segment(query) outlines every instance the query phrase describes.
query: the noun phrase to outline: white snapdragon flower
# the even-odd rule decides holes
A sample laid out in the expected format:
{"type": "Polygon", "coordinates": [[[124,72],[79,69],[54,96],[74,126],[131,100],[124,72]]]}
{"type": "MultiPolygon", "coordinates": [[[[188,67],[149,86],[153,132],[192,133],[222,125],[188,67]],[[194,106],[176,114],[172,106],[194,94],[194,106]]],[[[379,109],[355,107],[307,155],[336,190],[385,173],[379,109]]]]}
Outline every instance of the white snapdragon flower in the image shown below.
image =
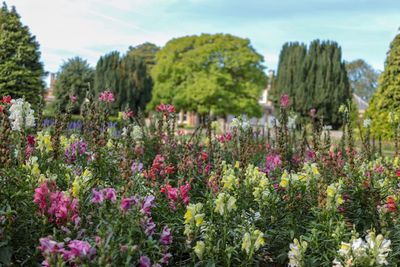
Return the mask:
{"type": "Polygon", "coordinates": [[[140,126],[135,125],[132,129],[131,136],[135,141],[140,141],[142,138],[142,131],[140,126]]]}
{"type": "Polygon", "coordinates": [[[289,260],[288,267],[303,267],[303,256],[307,248],[308,244],[305,240],[300,242],[296,237],[290,245],[290,251],[288,252],[288,256],[289,260]]]}
{"type": "Polygon", "coordinates": [[[11,102],[11,106],[9,110],[10,112],[9,121],[10,119],[12,130],[15,131],[21,131],[23,127],[27,128],[31,128],[35,126],[35,123],[34,112],[31,108],[31,104],[27,102],[20,98],[21,99],[13,99],[11,102]]]}
{"type": "Polygon", "coordinates": [[[372,120],[369,118],[368,118],[364,120],[363,123],[364,128],[370,128],[372,123],[372,120]]]}
{"type": "Polygon", "coordinates": [[[288,117],[287,128],[290,129],[295,129],[296,127],[296,123],[297,115],[295,115],[291,117],[288,117]]]}

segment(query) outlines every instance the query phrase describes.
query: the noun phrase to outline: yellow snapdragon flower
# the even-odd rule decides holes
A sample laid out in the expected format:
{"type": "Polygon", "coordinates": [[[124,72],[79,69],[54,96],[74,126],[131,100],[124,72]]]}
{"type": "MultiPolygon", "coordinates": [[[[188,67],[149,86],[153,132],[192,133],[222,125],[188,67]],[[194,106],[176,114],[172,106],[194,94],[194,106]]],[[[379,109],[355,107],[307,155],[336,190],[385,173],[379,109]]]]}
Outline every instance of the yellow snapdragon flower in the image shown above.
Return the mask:
{"type": "Polygon", "coordinates": [[[195,253],[200,260],[204,257],[203,256],[205,248],[205,243],[202,241],[197,241],[195,247],[193,248],[195,253]]]}

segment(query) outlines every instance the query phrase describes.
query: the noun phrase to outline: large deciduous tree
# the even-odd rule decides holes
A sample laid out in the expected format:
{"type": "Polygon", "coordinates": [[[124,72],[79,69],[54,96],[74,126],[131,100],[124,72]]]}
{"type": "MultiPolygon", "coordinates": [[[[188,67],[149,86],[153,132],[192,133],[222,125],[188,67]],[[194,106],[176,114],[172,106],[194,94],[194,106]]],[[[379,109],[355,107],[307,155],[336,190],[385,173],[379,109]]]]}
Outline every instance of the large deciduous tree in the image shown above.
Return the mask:
{"type": "Polygon", "coordinates": [[[76,96],[77,98],[72,111],[74,113],[79,113],[80,106],[84,100],[87,92],[93,84],[94,80],[94,71],[89,65],[86,60],[79,57],[69,59],[63,63],[57,76],[55,87],[55,93],[56,101],[61,111],[65,111],[66,107],[69,102],[72,95],[76,96]]]}
{"type": "Polygon", "coordinates": [[[400,108],[400,34],[398,34],[391,43],[389,51],[386,58],[384,70],[379,79],[379,85],[376,92],[371,99],[366,115],[372,118],[372,129],[373,133],[387,137],[392,135],[393,131],[389,117],[391,111],[393,115],[393,119],[397,120],[398,124],[400,108]]]}
{"type": "Polygon", "coordinates": [[[21,23],[19,14],[13,6],[10,10],[4,2],[0,10],[0,95],[10,95],[14,98],[24,97],[35,106],[39,102],[40,96],[44,91],[44,84],[43,80],[45,73],[43,66],[40,60],[39,44],[30,32],[29,28],[21,23]]]}
{"type": "Polygon", "coordinates": [[[370,100],[378,85],[378,80],[380,73],[376,70],[370,65],[362,59],[357,59],[350,62],[346,63],[346,68],[348,73],[349,81],[351,86],[352,92],[359,96],[366,101],[370,100]]]}
{"type": "Polygon", "coordinates": [[[351,98],[351,91],[344,62],[342,60],[341,49],[336,42],[314,40],[310,45],[307,51],[305,44],[293,43],[288,43],[283,46],[280,57],[276,81],[272,94],[275,105],[279,105],[279,96],[283,94],[288,94],[291,98],[293,109],[303,118],[307,117],[311,109],[315,108],[319,117],[323,118],[325,124],[329,124],[336,128],[341,125],[341,118],[338,112],[339,106],[348,102],[351,98]]]}
{"type": "Polygon", "coordinates": [[[173,39],[166,44],[157,54],[156,59],[157,63],[152,70],[152,75],[154,83],[153,96],[148,108],[152,108],[161,103],[170,103],[175,105],[178,110],[193,111],[203,115],[211,113],[218,115],[232,114],[237,115],[245,113],[251,116],[260,115],[261,111],[258,100],[262,90],[265,85],[266,77],[262,67],[263,57],[254,50],[248,39],[244,39],[227,34],[203,34],[199,36],[189,36],[173,39]]]}

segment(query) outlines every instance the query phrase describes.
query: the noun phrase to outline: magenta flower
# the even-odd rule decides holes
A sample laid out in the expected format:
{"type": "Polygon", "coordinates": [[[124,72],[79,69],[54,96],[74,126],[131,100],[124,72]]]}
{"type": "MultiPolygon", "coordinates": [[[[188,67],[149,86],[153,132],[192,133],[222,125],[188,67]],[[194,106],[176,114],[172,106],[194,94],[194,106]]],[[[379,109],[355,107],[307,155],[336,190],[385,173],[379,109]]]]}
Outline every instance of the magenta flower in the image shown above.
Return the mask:
{"type": "Polygon", "coordinates": [[[70,100],[73,104],[74,103],[77,101],[77,96],[73,95],[70,95],[70,100]]]}
{"type": "Polygon", "coordinates": [[[33,202],[37,204],[42,215],[47,207],[47,197],[49,193],[49,189],[47,183],[47,181],[44,181],[39,187],[35,189],[34,200],[33,202]]]}
{"type": "Polygon", "coordinates": [[[38,248],[42,253],[45,257],[46,256],[56,253],[61,250],[64,246],[64,243],[53,241],[50,236],[48,237],[39,239],[40,245],[38,248]]]}
{"type": "Polygon", "coordinates": [[[289,96],[286,94],[285,94],[281,96],[280,101],[280,106],[283,108],[287,108],[289,105],[289,96]]]}
{"type": "Polygon", "coordinates": [[[184,204],[187,205],[189,204],[190,200],[189,195],[190,185],[188,182],[187,184],[180,186],[180,195],[184,204]]]}
{"type": "Polygon", "coordinates": [[[155,197],[151,195],[144,198],[142,204],[141,213],[147,216],[151,215],[151,209],[154,205],[155,199],[155,197]]]}
{"type": "Polygon", "coordinates": [[[115,101],[113,93],[110,91],[104,91],[102,92],[101,92],[99,97],[99,101],[109,103],[111,103],[115,101]]]}
{"type": "Polygon", "coordinates": [[[166,116],[168,113],[172,113],[175,112],[175,107],[173,105],[165,104],[161,104],[157,106],[156,109],[157,112],[161,112],[165,114],[166,116]]]}
{"type": "Polygon", "coordinates": [[[91,202],[94,203],[100,203],[104,201],[104,197],[102,192],[100,190],[100,192],[95,189],[92,189],[92,197],[91,202]]]}
{"type": "Polygon", "coordinates": [[[164,253],[162,258],[159,262],[162,264],[164,264],[168,265],[168,263],[169,261],[172,256],[172,254],[170,253],[164,253]]]}
{"type": "Polygon", "coordinates": [[[116,190],[113,188],[104,188],[102,191],[105,198],[106,199],[111,200],[113,202],[117,201],[116,200],[116,190]]]}
{"type": "Polygon", "coordinates": [[[163,245],[167,246],[171,244],[172,242],[172,235],[170,230],[167,225],[163,229],[163,230],[160,237],[160,243],[163,245]]]}
{"type": "Polygon", "coordinates": [[[275,170],[281,163],[280,156],[276,154],[271,154],[266,157],[265,170],[265,172],[268,173],[275,170]]]}
{"type": "Polygon", "coordinates": [[[125,211],[129,210],[132,205],[137,205],[139,201],[138,201],[137,197],[129,197],[131,198],[126,198],[122,199],[121,204],[120,206],[123,211],[125,211]]]}
{"type": "Polygon", "coordinates": [[[141,256],[139,260],[139,267],[151,267],[151,260],[146,256],[141,256]]]}
{"type": "Polygon", "coordinates": [[[73,257],[86,258],[90,257],[90,256],[95,254],[95,249],[91,247],[89,243],[86,241],[76,240],[72,240],[68,245],[68,246],[73,257]]]}
{"type": "Polygon", "coordinates": [[[145,234],[148,236],[152,236],[155,232],[156,225],[152,219],[153,218],[147,218],[142,220],[141,221],[141,225],[144,230],[145,234]]]}

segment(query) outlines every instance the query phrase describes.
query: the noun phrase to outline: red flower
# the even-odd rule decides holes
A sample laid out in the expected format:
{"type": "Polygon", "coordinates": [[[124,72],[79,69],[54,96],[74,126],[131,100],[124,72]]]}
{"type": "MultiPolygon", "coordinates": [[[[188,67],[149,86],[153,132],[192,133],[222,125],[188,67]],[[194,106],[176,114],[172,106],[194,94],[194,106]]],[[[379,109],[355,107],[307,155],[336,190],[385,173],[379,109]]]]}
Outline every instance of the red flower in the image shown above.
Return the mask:
{"type": "Polygon", "coordinates": [[[394,197],[390,196],[388,197],[387,198],[387,204],[385,205],[387,209],[391,212],[395,212],[397,209],[394,197]]]}
{"type": "Polygon", "coordinates": [[[2,113],[4,109],[4,107],[0,105],[0,113],[2,113]]]}
{"type": "Polygon", "coordinates": [[[396,176],[399,177],[400,177],[400,170],[399,168],[396,172],[396,176]]]}
{"type": "Polygon", "coordinates": [[[2,103],[6,104],[10,104],[12,99],[11,96],[7,95],[8,96],[3,96],[1,100],[2,103]]]}

